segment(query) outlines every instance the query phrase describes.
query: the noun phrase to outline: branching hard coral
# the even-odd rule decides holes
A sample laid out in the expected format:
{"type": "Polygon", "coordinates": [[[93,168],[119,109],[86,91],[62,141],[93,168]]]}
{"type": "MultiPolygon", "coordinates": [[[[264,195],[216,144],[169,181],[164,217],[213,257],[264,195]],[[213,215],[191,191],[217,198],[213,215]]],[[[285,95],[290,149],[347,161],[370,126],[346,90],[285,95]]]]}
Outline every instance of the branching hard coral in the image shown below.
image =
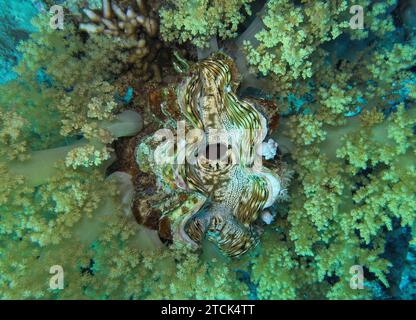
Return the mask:
{"type": "Polygon", "coordinates": [[[87,17],[90,22],[84,23],[80,23],[79,28],[83,31],[93,34],[106,34],[120,40],[125,39],[129,42],[128,46],[131,53],[128,60],[139,71],[141,76],[145,79],[149,78],[151,74],[157,81],[161,81],[161,72],[158,64],[155,60],[161,47],[161,43],[157,39],[159,28],[157,18],[153,11],[148,8],[144,0],[129,1],[129,8],[123,9],[119,1],[111,0],[103,0],[101,12],[84,7],[83,12],[87,17]]]}
{"type": "Polygon", "coordinates": [[[251,14],[250,3],[254,0],[217,0],[213,1],[201,0],[195,0],[189,1],[185,0],[175,1],[169,0],[164,7],[160,9],[161,25],[161,33],[164,40],[170,42],[177,40],[180,43],[189,41],[198,47],[206,47],[210,39],[217,36],[222,39],[234,37],[237,35],[237,29],[240,23],[243,22],[245,17],[242,11],[249,15],[251,14]]]}
{"type": "Polygon", "coordinates": [[[141,13],[137,14],[131,6],[125,13],[115,1],[107,0],[102,1],[102,17],[92,10],[87,8],[83,9],[84,12],[92,22],[98,24],[81,24],[80,29],[88,32],[97,33],[103,33],[117,36],[124,33],[126,37],[130,37],[137,38],[138,28],[142,27],[147,34],[151,37],[155,37],[157,35],[158,29],[157,23],[155,19],[147,15],[148,11],[143,0],[135,1],[141,13]],[[111,19],[116,19],[121,21],[113,20],[111,19]]]}

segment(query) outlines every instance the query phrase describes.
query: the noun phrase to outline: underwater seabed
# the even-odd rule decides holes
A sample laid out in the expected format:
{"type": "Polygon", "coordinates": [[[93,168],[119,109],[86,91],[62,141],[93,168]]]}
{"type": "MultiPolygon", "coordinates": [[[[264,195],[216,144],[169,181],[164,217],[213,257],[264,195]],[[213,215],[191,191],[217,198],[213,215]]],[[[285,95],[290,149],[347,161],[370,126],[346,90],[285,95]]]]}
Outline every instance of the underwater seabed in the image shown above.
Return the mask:
{"type": "Polygon", "coordinates": [[[229,0],[126,0],[0,1],[0,299],[416,299],[416,228],[416,0],[354,1],[354,9],[350,1],[229,0]]]}

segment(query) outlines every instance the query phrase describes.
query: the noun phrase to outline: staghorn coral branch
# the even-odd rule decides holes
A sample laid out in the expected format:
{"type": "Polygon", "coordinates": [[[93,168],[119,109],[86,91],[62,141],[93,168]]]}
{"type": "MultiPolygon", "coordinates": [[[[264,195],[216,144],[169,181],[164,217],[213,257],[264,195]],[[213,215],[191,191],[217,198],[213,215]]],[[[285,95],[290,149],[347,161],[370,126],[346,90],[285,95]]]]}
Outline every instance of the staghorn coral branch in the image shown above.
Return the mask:
{"type": "Polygon", "coordinates": [[[121,19],[119,20],[127,21],[127,17],[123,12],[119,6],[118,6],[113,2],[111,2],[111,7],[113,11],[117,18],[121,19]]]}
{"type": "Polygon", "coordinates": [[[98,23],[102,20],[101,19],[100,16],[90,9],[86,8],[84,9],[83,10],[83,11],[91,21],[98,23]]]}
{"type": "Polygon", "coordinates": [[[83,23],[80,24],[80,29],[89,33],[105,33],[114,34],[114,31],[118,31],[119,34],[125,34],[136,38],[137,39],[142,37],[142,32],[138,29],[143,29],[149,37],[156,37],[158,32],[158,23],[155,18],[149,16],[147,9],[146,9],[143,1],[137,1],[138,10],[140,14],[136,12],[132,6],[129,6],[125,12],[115,1],[104,0],[102,5],[103,9],[102,15],[95,11],[88,8],[82,10],[89,20],[89,22],[83,23]]]}
{"type": "Polygon", "coordinates": [[[102,0],[102,13],[88,8],[82,10],[88,20],[79,24],[79,29],[91,34],[103,34],[111,36],[130,39],[137,42],[136,46],[132,49],[132,53],[128,61],[134,64],[144,79],[148,79],[150,73],[156,81],[161,81],[161,72],[158,64],[154,62],[157,56],[161,45],[157,38],[159,30],[159,26],[158,22],[147,9],[144,1],[139,0],[131,3],[127,8],[121,6],[117,1],[102,0]]]}
{"type": "Polygon", "coordinates": [[[111,7],[110,0],[103,0],[102,4],[103,16],[104,18],[109,19],[112,17],[111,7]]]}
{"type": "Polygon", "coordinates": [[[136,1],[138,8],[139,8],[141,13],[146,16],[148,15],[148,12],[143,0],[138,0],[136,1]]]}

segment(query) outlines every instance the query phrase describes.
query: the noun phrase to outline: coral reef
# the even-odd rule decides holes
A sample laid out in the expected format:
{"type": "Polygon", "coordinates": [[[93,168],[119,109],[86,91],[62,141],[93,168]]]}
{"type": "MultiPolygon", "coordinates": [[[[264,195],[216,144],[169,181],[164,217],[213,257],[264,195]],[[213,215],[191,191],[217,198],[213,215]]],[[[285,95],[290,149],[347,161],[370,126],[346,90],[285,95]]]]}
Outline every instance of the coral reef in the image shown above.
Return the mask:
{"type": "Polygon", "coordinates": [[[416,260],[415,254],[415,250],[414,246],[411,246],[408,251],[404,265],[403,275],[400,281],[400,289],[403,299],[410,300],[414,300],[416,295],[415,281],[416,277],[415,258],[416,260]]]}
{"type": "Polygon", "coordinates": [[[243,43],[249,65],[265,76],[271,74],[273,78],[273,82],[278,88],[280,92],[289,89],[291,84],[299,78],[306,79],[311,77],[313,64],[312,55],[324,43],[337,38],[348,25],[345,13],[348,6],[347,1],[304,1],[304,6],[297,6],[293,1],[285,0],[273,0],[266,3],[266,11],[262,20],[264,28],[257,33],[252,41],[244,40],[243,43]]]}
{"type": "Polygon", "coordinates": [[[111,0],[103,0],[101,12],[87,8],[81,9],[90,22],[80,23],[79,28],[83,31],[94,34],[104,34],[119,38],[127,39],[125,43],[131,53],[127,61],[135,66],[140,76],[146,80],[151,76],[157,81],[161,81],[161,71],[156,59],[162,44],[157,38],[159,30],[159,23],[153,9],[147,7],[144,0],[131,1],[125,11],[117,1],[111,0]]]}
{"type": "Polygon", "coordinates": [[[178,41],[181,43],[189,41],[199,47],[207,47],[210,39],[217,36],[224,39],[236,36],[238,27],[245,17],[241,13],[242,10],[251,15],[250,4],[254,0],[217,0],[213,1],[201,0],[195,0],[191,1],[183,0],[176,1],[170,0],[160,9],[161,25],[161,33],[165,41],[178,41]]]}
{"type": "MultiPolygon", "coordinates": [[[[18,30],[37,30],[18,45],[19,58],[10,81],[0,85],[0,299],[410,299],[414,299],[414,259],[416,227],[416,59],[413,12],[414,0],[356,0],[365,12],[364,29],[350,29],[350,1],[271,0],[267,1],[145,1],[67,1],[62,4],[68,14],[63,31],[51,29],[47,12],[39,12],[31,25],[18,30]],[[65,273],[64,290],[49,287],[51,266],[61,265],[65,273]],[[233,130],[237,148],[228,149],[217,130],[233,130]],[[354,270],[364,270],[364,289],[350,286],[354,270]],[[195,47],[208,43],[217,44],[203,53],[195,47]],[[155,65],[163,70],[160,83],[153,79],[158,77],[155,65]],[[217,47],[224,52],[205,56],[217,47]],[[196,161],[180,163],[183,155],[196,161]],[[255,166],[261,157],[263,167],[255,166]]],[[[19,37],[11,39],[14,29],[0,34],[9,53],[19,37]]]]}
{"type": "Polygon", "coordinates": [[[8,71],[19,61],[20,56],[16,49],[18,42],[27,39],[30,33],[34,31],[33,27],[30,23],[26,23],[38,12],[29,0],[23,0],[18,2],[2,1],[0,4],[0,17],[1,21],[0,30],[0,84],[15,78],[16,74],[8,71]]]}

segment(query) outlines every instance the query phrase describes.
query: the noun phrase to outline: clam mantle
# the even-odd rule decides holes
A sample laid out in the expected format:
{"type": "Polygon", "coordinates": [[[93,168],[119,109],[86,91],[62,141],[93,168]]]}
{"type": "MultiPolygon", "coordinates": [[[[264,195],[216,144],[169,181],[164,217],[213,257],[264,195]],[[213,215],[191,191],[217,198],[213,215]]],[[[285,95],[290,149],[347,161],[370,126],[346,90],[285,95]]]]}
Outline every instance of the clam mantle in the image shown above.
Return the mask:
{"type": "Polygon", "coordinates": [[[259,234],[258,219],[263,210],[270,207],[280,198],[285,197],[288,175],[284,165],[276,160],[269,169],[262,158],[262,145],[268,133],[267,119],[252,101],[241,99],[235,94],[238,84],[238,73],[232,60],[224,54],[216,54],[191,66],[185,78],[177,88],[177,105],[185,119],[177,125],[176,135],[167,129],[160,130],[154,134],[141,140],[136,150],[136,159],[140,168],[155,175],[160,190],[174,197],[179,192],[185,201],[180,202],[175,208],[165,208],[162,217],[169,217],[174,240],[184,241],[199,247],[205,239],[216,244],[224,254],[235,257],[243,254],[258,243],[259,234]],[[184,135],[186,125],[190,130],[184,135]]]}

